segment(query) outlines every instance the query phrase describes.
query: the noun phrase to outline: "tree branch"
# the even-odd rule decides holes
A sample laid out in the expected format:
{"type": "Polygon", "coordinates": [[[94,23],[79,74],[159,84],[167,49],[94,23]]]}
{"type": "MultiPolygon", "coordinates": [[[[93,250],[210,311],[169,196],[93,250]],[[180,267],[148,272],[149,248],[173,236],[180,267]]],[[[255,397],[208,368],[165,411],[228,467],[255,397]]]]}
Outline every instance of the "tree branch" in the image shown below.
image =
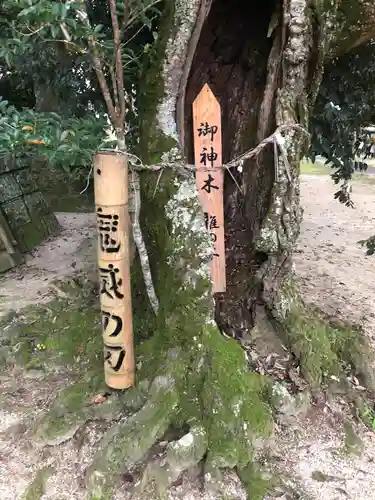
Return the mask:
{"type": "Polygon", "coordinates": [[[122,36],[124,32],[124,30],[128,23],[130,15],[130,9],[129,0],[123,0],[124,12],[120,33],[120,39],[122,39],[122,36]]]}
{"type": "MultiPolygon", "coordinates": [[[[105,75],[103,69],[103,64],[99,56],[95,40],[93,36],[88,37],[89,54],[92,60],[94,69],[99,83],[104,100],[106,104],[109,116],[114,127],[118,129],[117,116],[115,106],[113,102],[105,75]]],[[[91,26],[86,9],[85,3],[86,2],[82,1],[82,10],[77,10],[77,14],[81,20],[87,27],[91,28],[91,26]]]]}
{"type": "Polygon", "coordinates": [[[117,13],[116,5],[115,0],[108,0],[110,9],[113,31],[115,47],[115,72],[118,95],[119,107],[118,111],[116,109],[121,132],[123,133],[124,129],[125,111],[124,79],[123,71],[123,67],[121,55],[121,45],[120,32],[117,13]]]}
{"type": "Polygon", "coordinates": [[[102,62],[97,52],[95,42],[91,36],[88,41],[90,50],[90,55],[92,59],[94,68],[107,108],[110,117],[113,125],[116,129],[118,127],[118,123],[116,111],[115,107],[112,100],[107,82],[103,71],[103,67],[102,62]]]}
{"type": "Polygon", "coordinates": [[[113,66],[112,65],[108,65],[109,73],[110,73],[113,90],[113,94],[116,111],[119,107],[119,99],[118,88],[116,80],[116,78],[113,66]]]}

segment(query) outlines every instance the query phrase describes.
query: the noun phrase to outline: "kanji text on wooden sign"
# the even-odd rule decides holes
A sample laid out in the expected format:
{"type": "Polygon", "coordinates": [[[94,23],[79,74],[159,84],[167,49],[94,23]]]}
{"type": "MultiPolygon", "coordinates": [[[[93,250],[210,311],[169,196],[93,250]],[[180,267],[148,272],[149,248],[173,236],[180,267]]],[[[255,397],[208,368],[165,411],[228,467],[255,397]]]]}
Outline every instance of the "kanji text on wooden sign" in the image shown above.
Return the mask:
{"type": "Polygon", "coordinates": [[[224,180],[224,173],[222,167],[222,146],[221,113],[220,105],[207,84],[206,84],[197,97],[193,104],[194,143],[196,172],[196,183],[205,218],[206,228],[212,236],[214,247],[213,257],[211,267],[213,286],[213,293],[226,292],[225,258],[224,225],[223,190],[224,180]]]}

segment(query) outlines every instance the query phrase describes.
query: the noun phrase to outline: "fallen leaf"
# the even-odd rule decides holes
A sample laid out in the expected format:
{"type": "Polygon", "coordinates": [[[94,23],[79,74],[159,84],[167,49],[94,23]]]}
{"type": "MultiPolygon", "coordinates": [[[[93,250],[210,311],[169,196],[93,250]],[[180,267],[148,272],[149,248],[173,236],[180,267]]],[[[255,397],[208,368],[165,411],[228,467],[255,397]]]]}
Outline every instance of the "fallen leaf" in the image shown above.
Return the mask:
{"type": "Polygon", "coordinates": [[[102,404],[106,401],[106,397],[104,395],[100,394],[95,396],[94,396],[91,401],[91,404],[102,404]]]}

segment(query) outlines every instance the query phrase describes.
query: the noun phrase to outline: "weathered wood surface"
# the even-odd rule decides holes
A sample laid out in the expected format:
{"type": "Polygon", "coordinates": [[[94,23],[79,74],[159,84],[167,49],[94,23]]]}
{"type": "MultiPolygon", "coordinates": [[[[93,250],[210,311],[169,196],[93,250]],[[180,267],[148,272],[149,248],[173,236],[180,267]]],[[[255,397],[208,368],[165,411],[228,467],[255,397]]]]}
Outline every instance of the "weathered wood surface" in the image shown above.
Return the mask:
{"type": "Polygon", "coordinates": [[[207,230],[212,234],[214,249],[211,267],[212,273],[213,293],[225,292],[226,288],[224,223],[223,193],[224,181],[224,172],[222,168],[222,144],[221,121],[221,106],[206,83],[193,103],[194,144],[196,172],[196,182],[197,188],[204,213],[207,230]]]}

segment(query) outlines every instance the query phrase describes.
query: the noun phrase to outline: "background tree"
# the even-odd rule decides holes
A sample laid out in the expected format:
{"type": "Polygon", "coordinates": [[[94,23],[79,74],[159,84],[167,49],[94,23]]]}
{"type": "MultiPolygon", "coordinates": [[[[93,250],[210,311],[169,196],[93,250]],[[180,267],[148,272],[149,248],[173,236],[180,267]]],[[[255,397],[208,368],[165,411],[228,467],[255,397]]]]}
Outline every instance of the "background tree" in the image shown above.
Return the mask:
{"type": "MultiPolygon", "coordinates": [[[[283,343],[290,351],[284,370],[299,370],[316,398],[332,374],[345,384],[345,369],[355,374],[372,393],[375,385],[366,361],[365,340],[351,329],[328,325],[304,306],[292,277],[292,257],[302,218],[299,196],[299,164],[309,147],[307,131],[311,126],[313,153],[319,152],[333,163],[335,180],[348,179],[354,169],[352,132],[330,104],[339,105],[354,129],[371,119],[371,102],[365,101],[358,118],[354,109],[366,85],[358,89],[347,77],[333,95],[333,86],[347,67],[359,72],[360,51],[352,52],[372,38],[373,3],[362,1],[356,8],[350,1],[322,2],[266,0],[261,6],[239,0],[157,2],[157,12],[150,3],[124,2],[93,2],[6,1],[3,7],[3,19],[8,29],[1,53],[8,76],[26,83],[21,68],[25,56],[36,62],[28,81],[43,81],[42,54],[49,62],[53,51],[59,70],[69,74],[65,90],[75,88],[72,112],[55,114],[22,111],[3,103],[1,151],[31,153],[29,140],[41,140],[39,152],[60,165],[89,163],[89,158],[105,139],[105,114],[109,117],[118,147],[124,149],[125,109],[119,105],[123,92],[135,90],[134,110],[125,120],[128,126],[127,149],[148,165],[181,166],[181,155],[188,164],[193,162],[191,106],[198,92],[207,81],[221,104],[223,115],[223,150],[225,163],[262,143],[257,155],[243,161],[240,168],[225,177],[225,210],[228,290],[215,296],[215,327],[212,323],[212,305],[207,296],[209,281],[199,270],[204,264],[204,235],[194,232],[199,210],[192,181],[180,176],[181,169],[166,168],[162,174],[142,172],[142,219],[160,308],[157,317],[151,312],[136,261],[134,268],[135,322],[143,337],[138,353],[144,365],[139,374],[139,411],[104,435],[102,448],[88,472],[87,481],[92,498],[111,498],[114,477],[125,467],[132,468],[170,427],[177,430],[167,448],[165,461],[152,463],[144,477],[155,479],[159,491],[176,478],[185,468],[202,461],[216,484],[222,467],[236,468],[245,481],[256,452],[251,446],[255,437],[271,430],[270,400],[275,395],[270,377],[258,374],[270,352],[284,354],[283,343]],[[122,65],[131,72],[112,76],[120,46],[113,35],[113,13],[128,27],[134,8],[137,15],[131,30],[120,30],[122,65]],[[20,132],[15,124],[31,121],[33,129],[20,132]],[[325,65],[330,68],[317,99],[325,65]],[[92,132],[97,127],[101,116],[100,133],[92,132]]],[[[56,95],[63,95],[64,87],[59,79],[49,81],[56,95]]],[[[367,45],[370,60],[372,44],[367,45]]]]}

